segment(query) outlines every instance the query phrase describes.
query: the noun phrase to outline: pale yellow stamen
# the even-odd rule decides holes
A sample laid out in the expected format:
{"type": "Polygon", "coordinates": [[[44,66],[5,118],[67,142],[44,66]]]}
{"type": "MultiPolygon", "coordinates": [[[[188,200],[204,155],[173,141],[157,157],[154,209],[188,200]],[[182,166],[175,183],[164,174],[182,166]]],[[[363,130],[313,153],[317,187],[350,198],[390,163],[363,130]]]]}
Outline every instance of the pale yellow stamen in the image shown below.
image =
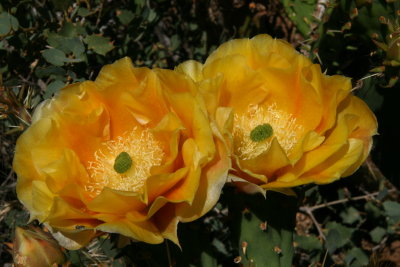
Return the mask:
{"type": "Polygon", "coordinates": [[[150,169],[154,166],[159,166],[162,162],[164,155],[161,143],[155,139],[153,134],[147,129],[143,129],[136,127],[130,132],[122,135],[113,140],[104,142],[98,150],[94,154],[94,161],[88,161],[88,168],[90,179],[85,187],[86,190],[94,196],[98,195],[104,187],[119,190],[135,192],[142,192],[144,184],[150,173],[150,169]],[[125,172],[120,173],[115,170],[115,160],[122,154],[128,154],[133,164],[125,172]]]}
{"type": "Polygon", "coordinates": [[[298,141],[300,135],[303,131],[303,126],[297,124],[296,119],[293,115],[278,109],[276,103],[268,106],[250,105],[245,113],[241,114],[234,113],[234,126],[233,133],[235,154],[245,161],[256,157],[270,148],[273,138],[276,138],[280,145],[285,151],[288,156],[298,141]],[[272,127],[273,132],[272,136],[261,141],[257,142],[253,141],[250,136],[251,132],[258,126],[268,124],[272,127]]]}

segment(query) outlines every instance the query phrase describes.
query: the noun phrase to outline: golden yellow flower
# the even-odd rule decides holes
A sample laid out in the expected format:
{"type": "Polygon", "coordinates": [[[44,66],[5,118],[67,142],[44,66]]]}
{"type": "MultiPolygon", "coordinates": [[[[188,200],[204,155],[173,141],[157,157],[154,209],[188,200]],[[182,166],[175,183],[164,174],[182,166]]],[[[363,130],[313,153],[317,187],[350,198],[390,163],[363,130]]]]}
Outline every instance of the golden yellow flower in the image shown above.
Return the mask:
{"type": "Polygon", "coordinates": [[[339,75],[329,76],[323,74],[319,66],[300,54],[289,44],[282,40],[274,39],[267,35],[259,35],[251,39],[232,40],[222,45],[208,57],[204,65],[195,61],[186,61],[175,69],[180,72],[189,75],[198,85],[199,90],[204,97],[209,113],[214,116],[224,107],[226,112],[233,109],[232,128],[224,130],[231,133],[233,170],[231,176],[238,182],[250,182],[266,189],[286,188],[308,183],[324,184],[352,174],[366,158],[371,148],[373,135],[377,132],[377,123],[374,115],[364,102],[351,93],[351,79],[339,75]]]}
{"type": "Polygon", "coordinates": [[[168,70],[141,68],[134,68],[127,57],[103,68],[94,82],[88,81],[67,86],[56,97],[41,104],[34,113],[32,125],[21,136],[17,142],[13,166],[18,176],[17,193],[19,198],[31,213],[31,219],[37,219],[51,228],[53,234],[65,248],[74,249],[86,244],[99,232],[118,233],[147,243],[161,243],[166,237],[177,244],[177,223],[191,221],[203,215],[216,203],[230,167],[230,160],[224,139],[219,132],[217,122],[210,122],[202,99],[198,95],[193,81],[184,75],[168,70]]]}

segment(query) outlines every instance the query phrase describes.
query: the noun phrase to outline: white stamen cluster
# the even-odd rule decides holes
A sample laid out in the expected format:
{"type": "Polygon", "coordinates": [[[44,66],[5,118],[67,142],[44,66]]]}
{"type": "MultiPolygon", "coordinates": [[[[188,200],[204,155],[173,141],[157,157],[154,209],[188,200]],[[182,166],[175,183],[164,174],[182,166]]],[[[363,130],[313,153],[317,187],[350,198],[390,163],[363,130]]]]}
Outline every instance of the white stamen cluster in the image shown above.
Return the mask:
{"type": "Polygon", "coordinates": [[[299,139],[299,135],[303,132],[303,126],[296,123],[296,119],[293,115],[278,109],[275,103],[268,106],[250,105],[244,114],[239,114],[235,113],[234,118],[234,126],[233,133],[235,154],[239,156],[239,158],[244,160],[253,159],[270,148],[273,139],[275,137],[288,156],[299,139]],[[273,134],[271,137],[259,142],[255,142],[250,138],[250,134],[253,129],[258,126],[266,123],[271,125],[273,130],[273,134]]]}
{"type": "Polygon", "coordinates": [[[90,179],[85,187],[85,190],[95,196],[99,194],[104,187],[119,190],[135,192],[142,192],[145,181],[149,177],[151,167],[155,166],[159,166],[162,162],[164,155],[161,143],[155,139],[152,133],[147,129],[142,129],[136,126],[133,130],[120,136],[115,139],[104,142],[98,150],[94,154],[94,161],[89,161],[87,167],[90,177],[90,179]],[[115,158],[122,152],[128,153],[132,160],[132,167],[127,171],[123,173],[118,173],[114,168],[115,158]]]}

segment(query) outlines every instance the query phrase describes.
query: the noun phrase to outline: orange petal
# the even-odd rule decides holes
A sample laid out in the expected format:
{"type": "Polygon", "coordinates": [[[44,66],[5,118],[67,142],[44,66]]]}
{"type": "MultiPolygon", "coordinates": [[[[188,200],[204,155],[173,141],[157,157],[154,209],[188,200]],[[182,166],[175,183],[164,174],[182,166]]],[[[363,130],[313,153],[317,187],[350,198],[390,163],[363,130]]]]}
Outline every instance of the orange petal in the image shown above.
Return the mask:
{"type": "Polygon", "coordinates": [[[125,219],[118,221],[105,223],[100,225],[95,228],[104,232],[121,234],[128,237],[148,243],[153,244],[158,244],[162,242],[163,238],[161,234],[157,228],[152,223],[148,222],[138,222],[134,223],[129,221],[125,219]]]}
{"type": "Polygon", "coordinates": [[[177,204],[176,214],[180,217],[182,221],[192,221],[202,216],[212,208],[218,201],[222,188],[226,182],[228,170],[231,164],[227,154],[226,148],[224,142],[218,142],[216,143],[219,147],[218,151],[222,153],[218,155],[203,168],[198,188],[192,203],[188,202],[184,202],[178,205],[177,204]]]}
{"type": "Polygon", "coordinates": [[[123,215],[131,210],[136,210],[140,211],[146,208],[146,205],[140,200],[140,195],[132,193],[128,195],[121,191],[115,190],[105,187],[99,195],[87,204],[87,208],[91,211],[103,213],[107,213],[116,214],[120,216],[125,216],[123,215]]]}
{"type": "Polygon", "coordinates": [[[159,211],[154,218],[154,221],[157,226],[163,237],[170,240],[176,244],[178,246],[180,246],[178,238],[177,228],[178,228],[179,217],[176,216],[175,211],[175,207],[172,205],[168,205],[159,211]]]}
{"type": "Polygon", "coordinates": [[[65,232],[61,230],[56,229],[52,229],[49,225],[46,225],[55,239],[56,239],[61,246],[69,250],[76,250],[81,248],[85,246],[96,236],[96,232],[93,230],[87,230],[76,232],[65,232]]]}
{"type": "Polygon", "coordinates": [[[240,164],[243,169],[246,169],[254,173],[266,175],[268,179],[268,177],[272,177],[275,171],[283,167],[287,166],[290,162],[286,155],[285,151],[281,147],[278,142],[276,138],[274,138],[271,143],[271,145],[269,149],[253,159],[245,160],[240,160],[240,164]]]}
{"type": "Polygon", "coordinates": [[[185,168],[181,168],[174,172],[175,173],[168,174],[164,174],[154,175],[148,178],[146,182],[146,189],[148,196],[149,201],[150,203],[155,200],[158,196],[162,196],[163,195],[172,188],[179,182],[187,176],[188,176],[189,168],[187,167],[185,168]]]}

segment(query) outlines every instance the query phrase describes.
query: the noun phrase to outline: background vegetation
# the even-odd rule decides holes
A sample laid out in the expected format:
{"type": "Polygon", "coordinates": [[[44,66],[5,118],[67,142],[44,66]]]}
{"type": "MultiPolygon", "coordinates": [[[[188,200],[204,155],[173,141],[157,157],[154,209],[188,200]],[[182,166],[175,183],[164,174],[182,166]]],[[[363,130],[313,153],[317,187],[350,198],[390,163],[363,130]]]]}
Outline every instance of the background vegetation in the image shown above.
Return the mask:
{"type": "MultiPolygon", "coordinates": [[[[2,79],[0,90],[0,263],[13,263],[8,244],[12,239],[15,226],[27,224],[28,213],[18,201],[15,194],[16,177],[11,168],[15,140],[29,124],[32,112],[39,102],[53,95],[66,84],[88,79],[94,79],[102,66],[128,55],[137,66],[172,68],[186,59],[204,60],[215,47],[231,38],[250,37],[262,32],[285,39],[321,66],[329,74],[343,74],[353,79],[354,93],[365,100],[378,117],[380,134],[376,136],[372,155],[354,176],[323,186],[311,185],[297,189],[300,197],[295,201],[270,193],[270,201],[278,201],[267,209],[273,212],[262,214],[260,222],[243,212],[261,199],[244,199],[237,197],[237,203],[228,203],[229,196],[236,193],[233,188],[226,187],[218,205],[203,218],[195,222],[181,225],[179,231],[183,251],[172,244],[150,245],[126,242],[117,236],[109,235],[93,241],[88,247],[77,251],[64,251],[72,266],[94,265],[127,266],[167,266],[168,262],[173,266],[250,266],[248,246],[252,241],[262,248],[268,245],[254,237],[247,243],[238,242],[238,227],[260,227],[268,238],[284,238],[284,233],[274,233],[274,225],[284,220],[290,236],[294,228],[294,266],[366,266],[400,266],[400,210],[399,197],[400,175],[398,166],[400,145],[398,116],[399,112],[400,28],[400,3],[396,0],[274,0],[267,1],[235,0],[122,0],[118,1],[104,0],[2,0],[0,4],[0,72],[2,79]],[[278,212],[283,208],[292,211],[297,216],[288,218],[278,212]],[[242,225],[234,225],[239,219],[242,225]]],[[[274,248],[278,260],[274,266],[285,266],[278,248],[274,248]]]]}

